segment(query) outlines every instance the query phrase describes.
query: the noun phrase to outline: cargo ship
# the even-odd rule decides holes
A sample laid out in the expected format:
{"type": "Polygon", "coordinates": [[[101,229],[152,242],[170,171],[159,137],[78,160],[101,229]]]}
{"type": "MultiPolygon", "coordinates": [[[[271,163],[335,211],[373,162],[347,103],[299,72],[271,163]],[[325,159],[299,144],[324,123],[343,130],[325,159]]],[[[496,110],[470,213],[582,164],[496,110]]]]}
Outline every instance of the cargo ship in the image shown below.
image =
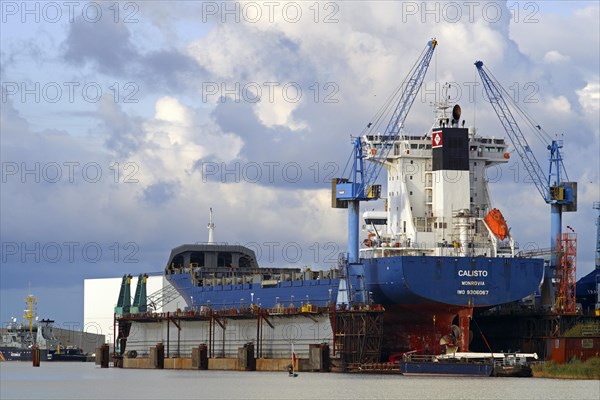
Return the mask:
{"type": "MultiPolygon", "coordinates": [[[[358,185],[347,179],[335,179],[332,185],[333,207],[350,209],[348,253],[341,255],[339,267],[327,271],[259,267],[254,252],[247,247],[214,242],[214,223],[209,222],[209,242],[173,248],[165,269],[165,276],[192,309],[206,307],[211,309],[244,308],[251,304],[264,308],[278,308],[281,304],[329,306],[334,308],[365,307],[375,304],[385,307],[382,357],[408,351],[426,354],[439,354],[444,351],[468,351],[471,318],[474,308],[483,309],[519,300],[535,294],[544,279],[544,260],[518,257],[516,244],[501,211],[494,208],[488,188],[488,169],[508,162],[510,158],[508,144],[501,138],[480,136],[474,127],[465,128],[459,105],[443,100],[434,104],[435,114],[433,126],[422,135],[409,135],[402,131],[386,130],[384,134],[365,134],[355,139],[355,176],[363,171],[362,160],[379,166],[387,172],[387,196],[382,210],[363,212],[363,229],[365,236],[358,246],[358,218],[352,222],[352,212],[359,213],[357,197],[348,197],[350,191],[356,192],[358,185]]],[[[428,42],[429,57],[417,65],[428,63],[436,40],[428,42]]],[[[373,187],[360,187],[367,197],[372,197],[373,187]]],[[[448,99],[446,85],[440,99],[448,99]]]]}
{"type": "Polygon", "coordinates": [[[536,292],[544,277],[543,260],[516,257],[517,247],[502,213],[493,207],[488,188],[488,169],[509,162],[508,144],[501,138],[479,136],[475,128],[459,127],[461,112],[460,106],[451,107],[446,100],[436,104],[437,115],[431,131],[421,136],[404,135],[391,138],[368,136],[362,140],[367,157],[382,163],[387,172],[387,199],[384,211],[368,211],[364,213],[366,237],[360,249],[360,262],[368,291],[373,301],[386,307],[384,348],[436,354],[445,347],[457,346],[464,350],[468,350],[469,324],[474,308],[484,308],[520,300],[536,292]],[[383,159],[376,155],[383,150],[381,142],[393,147],[383,159]]]}

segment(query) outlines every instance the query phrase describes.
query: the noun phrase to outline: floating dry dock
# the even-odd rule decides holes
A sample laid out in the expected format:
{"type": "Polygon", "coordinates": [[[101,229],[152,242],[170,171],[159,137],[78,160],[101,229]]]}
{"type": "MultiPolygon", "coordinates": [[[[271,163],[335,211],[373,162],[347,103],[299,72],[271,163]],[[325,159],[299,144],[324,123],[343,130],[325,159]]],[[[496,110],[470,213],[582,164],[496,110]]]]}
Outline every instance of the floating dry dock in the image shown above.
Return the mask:
{"type": "Polygon", "coordinates": [[[199,310],[159,313],[147,313],[125,314],[115,319],[117,342],[114,348],[115,365],[126,368],[155,368],[278,371],[285,370],[291,362],[292,349],[297,354],[297,371],[321,371],[354,369],[363,364],[377,362],[380,356],[383,333],[383,308],[379,306],[362,307],[342,310],[334,307],[317,307],[309,304],[298,307],[280,307],[269,309],[262,309],[255,305],[241,309],[212,310],[204,307],[199,310]]]}

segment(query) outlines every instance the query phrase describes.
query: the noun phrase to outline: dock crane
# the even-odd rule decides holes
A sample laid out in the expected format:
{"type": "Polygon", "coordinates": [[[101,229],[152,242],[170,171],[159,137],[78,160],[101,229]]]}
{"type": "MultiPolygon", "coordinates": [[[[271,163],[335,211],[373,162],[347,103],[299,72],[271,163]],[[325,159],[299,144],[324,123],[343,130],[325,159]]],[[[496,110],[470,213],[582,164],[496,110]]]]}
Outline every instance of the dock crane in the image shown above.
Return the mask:
{"type": "Polygon", "coordinates": [[[477,61],[475,65],[482,81],[488,98],[524,165],[528,173],[545,202],[551,206],[551,235],[550,239],[551,255],[550,266],[547,267],[542,288],[542,305],[553,309],[560,314],[575,314],[575,287],[576,283],[575,272],[576,238],[574,233],[562,234],[562,212],[577,211],[577,182],[569,182],[561,155],[562,141],[548,140],[549,135],[524,112],[518,106],[489,70],[485,68],[482,61],[477,61]],[[510,101],[513,109],[521,115],[533,132],[541,138],[545,143],[549,152],[549,163],[548,174],[544,173],[507,103],[506,98],[510,101]],[[553,280],[555,276],[558,280],[558,289],[554,287],[553,280]]]}
{"type": "MultiPolygon", "coordinates": [[[[596,235],[595,265],[596,272],[600,272],[600,202],[594,202],[592,207],[598,211],[598,215],[596,221],[597,230],[596,235]]],[[[600,273],[596,273],[596,296],[595,315],[600,317],[600,273]]]]}
{"type": "Polygon", "coordinates": [[[386,158],[393,147],[392,142],[401,135],[405,120],[423,83],[430,62],[437,44],[436,40],[432,38],[427,44],[425,48],[405,79],[375,116],[363,131],[359,137],[352,137],[353,150],[343,173],[349,168],[349,174],[347,178],[333,178],[332,183],[332,208],[348,208],[348,257],[343,261],[346,265],[348,285],[351,290],[348,302],[366,304],[367,300],[366,289],[364,283],[359,254],[359,232],[360,202],[380,199],[381,185],[375,184],[381,170],[383,163],[379,162],[386,158]],[[384,132],[381,136],[381,150],[375,154],[364,154],[362,136],[375,130],[382,119],[393,111],[384,132]],[[373,162],[365,166],[365,159],[373,162]]]}

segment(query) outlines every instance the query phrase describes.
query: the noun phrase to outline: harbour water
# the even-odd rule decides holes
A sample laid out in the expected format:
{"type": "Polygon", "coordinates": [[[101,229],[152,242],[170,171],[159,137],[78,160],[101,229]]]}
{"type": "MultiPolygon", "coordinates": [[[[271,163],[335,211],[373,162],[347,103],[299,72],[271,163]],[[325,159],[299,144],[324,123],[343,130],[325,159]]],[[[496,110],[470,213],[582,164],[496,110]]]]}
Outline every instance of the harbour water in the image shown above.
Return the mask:
{"type": "Polygon", "coordinates": [[[410,377],[394,375],[364,375],[329,373],[302,373],[296,378],[289,378],[285,372],[178,371],[166,370],[147,370],[101,369],[92,363],[44,363],[38,368],[33,368],[29,362],[5,362],[0,364],[0,399],[202,399],[342,399],[346,400],[363,399],[557,399],[596,400],[600,398],[600,381],[522,378],[410,377]]]}

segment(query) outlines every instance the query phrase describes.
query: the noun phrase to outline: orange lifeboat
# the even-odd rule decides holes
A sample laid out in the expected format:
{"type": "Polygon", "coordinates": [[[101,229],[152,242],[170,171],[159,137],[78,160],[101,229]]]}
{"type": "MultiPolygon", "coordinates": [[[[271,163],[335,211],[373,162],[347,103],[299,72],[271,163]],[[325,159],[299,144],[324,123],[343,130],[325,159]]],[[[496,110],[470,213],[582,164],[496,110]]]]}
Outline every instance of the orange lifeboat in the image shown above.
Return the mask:
{"type": "Polygon", "coordinates": [[[496,209],[492,209],[484,219],[485,222],[493,233],[501,240],[504,240],[508,235],[509,230],[506,222],[500,210],[496,209]]]}
{"type": "Polygon", "coordinates": [[[373,247],[375,244],[374,239],[376,235],[377,234],[371,233],[369,234],[368,235],[368,239],[365,239],[363,242],[364,245],[368,247],[373,247]]]}

